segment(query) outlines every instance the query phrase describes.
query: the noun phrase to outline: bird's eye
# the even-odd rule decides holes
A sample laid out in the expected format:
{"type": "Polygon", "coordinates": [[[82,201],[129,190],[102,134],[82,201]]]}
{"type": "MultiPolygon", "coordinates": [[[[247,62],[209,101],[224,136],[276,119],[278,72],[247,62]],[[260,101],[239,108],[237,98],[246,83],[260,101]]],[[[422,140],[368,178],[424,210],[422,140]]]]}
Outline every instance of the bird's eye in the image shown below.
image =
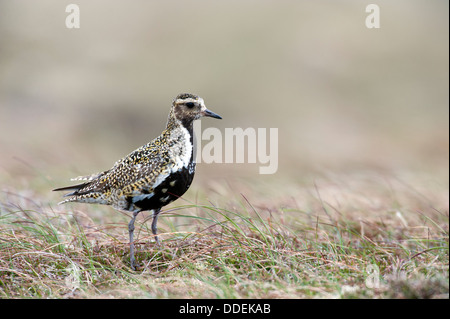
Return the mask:
{"type": "Polygon", "coordinates": [[[192,102],[187,102],[186,105],[188,108],[192,108],[196,105],[192,102]]]}

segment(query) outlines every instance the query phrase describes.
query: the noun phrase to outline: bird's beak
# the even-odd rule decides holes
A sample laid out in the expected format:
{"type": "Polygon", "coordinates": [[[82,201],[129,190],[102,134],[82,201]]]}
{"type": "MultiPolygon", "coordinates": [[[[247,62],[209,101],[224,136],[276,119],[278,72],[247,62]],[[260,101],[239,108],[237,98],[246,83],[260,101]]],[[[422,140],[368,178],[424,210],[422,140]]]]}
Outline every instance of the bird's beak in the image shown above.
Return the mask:
{"type": "Polygon", "coordinates": [[[201,112],[202,116],[213,117],[213,118],[222,119],[222,117],[215,113],[207,109],[205,109],[205,110],[201,112]]]}

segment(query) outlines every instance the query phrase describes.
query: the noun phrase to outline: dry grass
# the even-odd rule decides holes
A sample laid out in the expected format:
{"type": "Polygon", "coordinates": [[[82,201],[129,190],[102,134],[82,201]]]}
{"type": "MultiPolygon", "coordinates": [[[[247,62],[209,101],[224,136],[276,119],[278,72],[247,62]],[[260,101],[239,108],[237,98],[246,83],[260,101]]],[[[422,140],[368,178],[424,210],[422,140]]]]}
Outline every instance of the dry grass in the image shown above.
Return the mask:
{"type": "Polygon", "coordinates": [[[172,206],[161,217],[162,247],[153,245],[147,214],[141,215],[137,248],[137,259],[141,266],[135,273],[128,266],[128,250],[126,231],[127,217],[108,212],[109,208],[79,205],[58,207],[42,204],[38,200],[4,193],[0,223],[0,297],[101,298],[127,297],[174,298],[442,298],[448,298],[448,212],[429,206],[425,195],[399,189],[393,184],[390,189],[379,189],[378,195],[398,193],[395,199],[386,195],[383,202],[372,190],[372,200],[349,193],[334,181],[320,180],[309,189],[297,187],[296,191],[305,193],[302,198],[287,199],[270,205],[263,200],[253,202],[244,195],[229,192],[228,196],[215,198],[219,204],[172,206]],[[369,286],[373,267],[379,270],[376,287],[369,286]],[[350,196],[347,202],[342,201],[346,196],[350,196]],[[407,207],[412,203],[415,208],[407,207]]]}

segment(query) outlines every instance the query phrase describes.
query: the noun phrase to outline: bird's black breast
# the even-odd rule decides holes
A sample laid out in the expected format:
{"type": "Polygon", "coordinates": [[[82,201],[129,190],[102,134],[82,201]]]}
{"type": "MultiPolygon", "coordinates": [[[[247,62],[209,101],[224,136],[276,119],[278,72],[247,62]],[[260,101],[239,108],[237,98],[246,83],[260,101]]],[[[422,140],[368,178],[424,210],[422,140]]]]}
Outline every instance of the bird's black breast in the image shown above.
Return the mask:
{"type": "Polygon", "coordinates": [[[184,167],[177,171],[173,172],[167,176],[165,180],[161,182],[158,186],[154,188],[152,192],[142,190],[142,195],[148,194],[148,196],[127,197],[127,199],[131,207],[131,203],[141,210],[149,210],[158,209],[166,205],[182,196],[187,191],[191,184],[195,173],[195,163],[191,162],[188,167],[184,167]]]}

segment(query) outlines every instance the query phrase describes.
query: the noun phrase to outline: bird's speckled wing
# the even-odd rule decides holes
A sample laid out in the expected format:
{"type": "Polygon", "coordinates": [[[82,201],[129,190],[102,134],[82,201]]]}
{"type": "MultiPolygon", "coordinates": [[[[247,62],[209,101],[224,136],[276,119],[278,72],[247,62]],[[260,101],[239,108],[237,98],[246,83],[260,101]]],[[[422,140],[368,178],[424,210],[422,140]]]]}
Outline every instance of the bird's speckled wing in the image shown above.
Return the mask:
{"type": "Polygon", "coordinates": [[[124,197],[131,196],[142,193],[143,188],[145,192],[152,192],[152,187],[160,176],[164,176],[166,171],[170,170],[173,164],[168,161],[168,147],[160,142],[158,138],[139,148],[117,162],[111,169],[98,174],[77,178],[77,180],[86,181],[85,183],[69,187],[58,189],[59,190],[75,190],[64,196],[71,196],[60,203],[71,202],[80,202],[106,204],[121,208],[124,197]]]}

